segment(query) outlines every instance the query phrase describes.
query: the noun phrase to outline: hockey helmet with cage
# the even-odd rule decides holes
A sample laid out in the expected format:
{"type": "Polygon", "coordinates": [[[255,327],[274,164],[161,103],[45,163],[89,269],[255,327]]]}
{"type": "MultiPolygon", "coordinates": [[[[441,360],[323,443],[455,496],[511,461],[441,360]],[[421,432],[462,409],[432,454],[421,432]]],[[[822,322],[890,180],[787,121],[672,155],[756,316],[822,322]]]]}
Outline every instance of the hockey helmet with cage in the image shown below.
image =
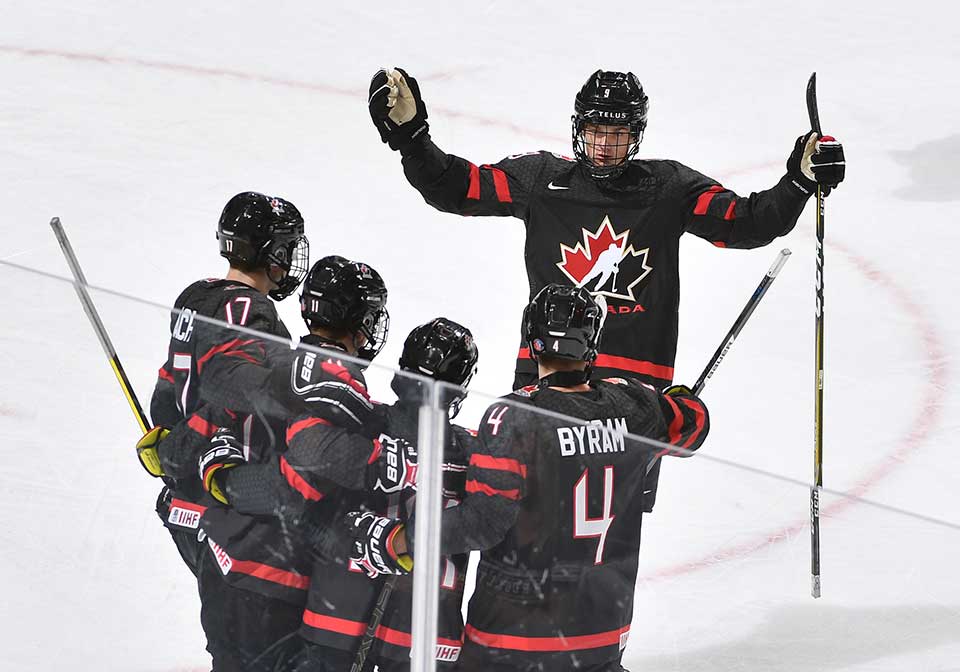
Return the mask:
{"type": "Polygon", "coordinates": [[[365,263],[352,261],[340,256],[332,255],[321,259],[314,264],[307,275],[300,298],[301,314],[308,328],[327,328],[362,335],[365,341],[357,347],[357,356],[370,361],[377,355],[385,344],[389,329],[389,316],[386,306],[388,293],[384,281],[378,272],[365,263]]]}
{"type": "MultiPolygon", "coordinates": [[[[412,330],[405,341],[399,364],[401,370],[427,376],[446,384],[441,387],[440,402],[449,408],[450,418],[455,417],[466,394],[465,390],[477,369],[478,349],[469,329],[448,318],[439,317],[412,330]]],[[[419,380],[398,374],[394,378],[392,386],[399,398],[420,402],[422,398],[419,380]]]]}
{"type": "Polygon", "coordinates": [[[574,156],[595,179],[608,179],[620,175],[637,152],[646,126],[649,103],[639,79],[631,72],[622,72],[598,70],[587,79],[575,98],[575,113],[572,117],[572,136],[574,156]],[[607,148],[613,142],[620,146],[612,150],[613,155],[621,159],[614,164],[598,163],[594,158],[600,150],[595,145],[596,129],[603,126],[626,127],[630,130],[620,139],[619,135],[605,135],[607,148]]]}
{"type": "Polygon", "coordinates": [[[231,198],[225,206],[219,219],[217,236],[221,255],[233,265],[244,270],[266,269],[269,279],[277,286],[268,293],[271,298],[279,301],[291,295],[301,283],[306,275],[309,262],[309,244],[304,232],[304,221],[298,209],[287,200],[254,192],[243,192],[231,198]]]}
{"type": "Polygon", "coordinates": [[[523,315],[523,336],[532,358],[537,360],[542,356],[592,363],[596,359],[606,309],[586,289],[553,283],[544,287],[527,306],[523,315]]]}

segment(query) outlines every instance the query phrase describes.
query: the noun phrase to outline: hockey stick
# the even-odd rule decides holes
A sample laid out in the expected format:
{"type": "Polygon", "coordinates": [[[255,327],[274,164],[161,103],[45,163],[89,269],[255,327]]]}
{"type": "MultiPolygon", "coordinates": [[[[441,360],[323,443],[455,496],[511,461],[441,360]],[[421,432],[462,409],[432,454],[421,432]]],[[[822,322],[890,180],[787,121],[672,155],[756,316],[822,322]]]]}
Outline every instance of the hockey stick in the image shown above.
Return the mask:
{"type": "Polygon", "coordinates": [[[350,668],[350,672],[362,672],[364,666],[370,650],[375,639],[376,634],[386,610],[387,605],[400,575],[392,574],[385,579],[376,603],[373,608],[364,634],[357,651],[354,662],[350,668]]]}
{"type": "Polygon", "coordinates": [[[91,298],[87,290],[87,282],[69,241],[58,217],[51,219],[50,225],[59,243],[74,278],[74,286],[84,310],[102,346],[123,393],[137,421],[142,433],[146,434],[150,428],[150,423],[141,406],[91,298]]]}
{"type": "MultiPolygon", "coordinates": [[[[829,187],[818,186],[817,190],[816,229],[816,296],[815,319],[815,393],[814,426],[814,483],[810,490],[811,552],[812,597],[817,598],[821,596],[820,556],[820,494],[822,486],[823,391],[824,377],[824,302],[823,281],[824,259],[824,201],[829,192],[829,187]]],[[[822,131],[819,118],[816,91],[816,71],[809,78],[806,90],[806,104],[812,130],[822,137],[822,131]]]]}
{"type": "Polygon", "coordinates": [[[717,349],[706,366],[692,389],[694,395],[699,395],[706,383],[712,376],[733,344],[737,337],[776,277],[791,255],[791,251],[785,248],[780,252],[728,332],[723,341],[717,349]]]}
{"type": "MultiPolygon", "coordinates": [[[[791,255],[791,251],[785,247],[780,252],[728,332],[724,339],[707,364],[691,391],[698,396],[714,373],[725,356],[775,279],[791,255]]],[[[665,449],[656,453],[647,466],[645,473],[649,474],[658,460],[670,453],[669,449],[665,449]]]]}

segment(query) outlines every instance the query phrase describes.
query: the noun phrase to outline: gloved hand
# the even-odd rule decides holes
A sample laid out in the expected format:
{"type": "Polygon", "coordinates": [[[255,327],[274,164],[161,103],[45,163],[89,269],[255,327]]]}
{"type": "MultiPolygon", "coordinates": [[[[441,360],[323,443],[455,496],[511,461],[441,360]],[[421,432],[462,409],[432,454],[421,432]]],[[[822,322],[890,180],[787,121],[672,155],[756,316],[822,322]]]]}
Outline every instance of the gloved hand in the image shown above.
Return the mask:
{"type": "Polygon", "coordinates": [[[417,82],[402,69],[395,68],[390,70],[381,69],[372,78],[369,90],[368,105],[372,119],[380,134],[383,142],[388,143],[392,150],[399,150],[403,147],[410,144],[428,130],[427,113],[417,82]]]}
{"type": "Polygon", "coordinates": [[[668,396],[676,396],[680,395],[685,396],[694,396],[692,390],[688,386],[680,384],[668,386],[661,393],[668,396]]]}
{"type": "Polygon", "coordinates": [[[289,372],[283,372],[284,379],[288,381],[297,404],[308,413],[329,421],[337,426],[369,436],[377,436],[380,431],[372,432],[374,425],[374,405],[364,384],[354,376],[349,369],[341,363],[326,359],[311,352],[305,352],[295,357],[289,372]]]}
{"type": "Polygon", "coordinates": [[[787,162],[787,172],[808,191],[815,191],[817,184],[823,186],[825,196],[843,180],[845,175],[845,162],[842,144],[837,141],[831,136],[825,136],[818,141],[816,132],[811,131],[797,139],[795,146],[787,162]]]}
{"type": "Polygon", "coordinates": [[[375,443],[379,446],[379,454],[371,466],[372,475],[375,482],[372,486],[374,490],[388,494],[402,491],[407,488],[416,489],[417,469],[417,448],[401,438],[394,438],[382,433],[375,443]]]}
{"type": "Polygon", "coordinates": [[[347,519],[353,535],[353,551],[350,558],[358,563],[370,578],[375,578],[381,574],[409,574],[413,567],[413,558],[408,554],[398,554],[393,547],[395,538],[405,528],[400,520],[379,516],[369,511],[355,511],[348,514],[347,519]]]}
{"type": "Polygon", "coordinates": [[[159,444],[171,431],[163,427],[154,427],[145,434],[141,438],[136,445],[136,450],[138,458],[145,469],[151,476],[158,477],[164,476],[165,474],[160,461],[157,448],[159,444]]]}
{"type": "Polygon", "coordinates": [[[209,449],[200,456],[198,464],[199,476],[205,490],[209,492],[214,498],[225,504],[229,504],[225,491],[225,486],[217,480],[229,469],[246,463],[241,443],[236,438],[229,429],[221,428],[211,437],[209,449]]]}
{"type": "Polygon", "coordinates": [[[817,182],[824,187],[824,195],[828,194],[830,190],[836,188],[843,180],[845,176],[845,158],[842,144],[833,137],[824,135],[816,144],[816,150],[811,158],[811,170],[817,182]]]}

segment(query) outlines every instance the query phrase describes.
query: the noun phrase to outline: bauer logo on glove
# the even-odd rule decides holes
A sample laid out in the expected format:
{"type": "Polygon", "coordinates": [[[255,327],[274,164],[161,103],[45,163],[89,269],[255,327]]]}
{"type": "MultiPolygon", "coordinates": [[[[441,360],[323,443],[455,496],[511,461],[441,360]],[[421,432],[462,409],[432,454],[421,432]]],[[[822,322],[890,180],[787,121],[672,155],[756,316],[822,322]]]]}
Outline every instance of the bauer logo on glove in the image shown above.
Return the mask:
{"type": "Polygon", "coordinates": [[[198,467],[199,475],[205,490],[221,503],[228,504],[225,488],[219,480],[228,469],[241,465],[246,462],[241,444],[228,429],[219,429],[211,439],[209,448],[199,459],[198,467]]]}

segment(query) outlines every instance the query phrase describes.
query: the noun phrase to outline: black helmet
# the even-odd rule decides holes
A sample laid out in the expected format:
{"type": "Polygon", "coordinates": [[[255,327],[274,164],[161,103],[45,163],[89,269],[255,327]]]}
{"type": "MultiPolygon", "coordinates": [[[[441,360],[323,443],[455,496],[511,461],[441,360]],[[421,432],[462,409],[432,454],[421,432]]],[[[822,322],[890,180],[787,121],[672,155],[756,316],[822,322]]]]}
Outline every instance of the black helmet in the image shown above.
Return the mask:
{"type": "Polygon", "coordinates": [[[386,308],[387,290],[384,282],[378,272],[366,264],[334,255],[322,258],[313,265],[306,278],[300,299],[301,315],[309,328],[320,327],[342,330],[355,334],[362,334],[367,341],[358,349],[358,356],[371,361],[379,352],[385,343],[389,329],[389,315],[386,308]]]}
{"type": "MultiPolygon", "coordinates": [[[[429,376],[435,380],[451,384],[458,389],[444,388],[441,395],[442,403],[450,408],[450,418],[456,415],[466,394],[465,390],[477,369],[478,349],[469,329],[447,318],[439,317],[412,330],[405,341],[399,364],[401,370],[429,376]]],[[[391,386],[401,399],[420,401],[420,381],[396,375],[391,386]]]]}
{"type": "Polygon", "coordinates": [[[605,317],[605,310],[586,289],[552,283],[543,288],[526,307],[523,317],[523,337],[528,346],[532,358],[537,359],[542,355],[591,363],[597,355],[603,321],[605,317]]]}
{"type": "Polygon", "coordinates": [[[625,170],[629,162],[636,154],[647,122],[648,100],[638,79],[631,71],[627,73],[597,70],[585,83],[575,98],[575,113],[572,118],[572,135],[574,156],[597,179],[605,179],[618,176],[625,170]],[[622,154],[622,159],[613,165],[598,165],[591,157],[591,150],[597,151],[589,134],[584,132],[587,125],[628,127],[629,131],[622,140],[611,136],[605,136],[608,144],[612,140],[617,147],[616,155],[622,154]]]}
{"type": "Polygon", "coordinates": [[[231,198],[226,205],[220,217],[217,236],[221,255],[229,260],[231,264],[245,270],[266,269],[270,280],[278,286],[269,292],[270,297],[279,301],[292,294],[303,280],[309,264],[309,248],[307,239],[304,234],[304,222],[300,213],[293,204],[286,200],[254,192],[243,192],[231,198]]]}

